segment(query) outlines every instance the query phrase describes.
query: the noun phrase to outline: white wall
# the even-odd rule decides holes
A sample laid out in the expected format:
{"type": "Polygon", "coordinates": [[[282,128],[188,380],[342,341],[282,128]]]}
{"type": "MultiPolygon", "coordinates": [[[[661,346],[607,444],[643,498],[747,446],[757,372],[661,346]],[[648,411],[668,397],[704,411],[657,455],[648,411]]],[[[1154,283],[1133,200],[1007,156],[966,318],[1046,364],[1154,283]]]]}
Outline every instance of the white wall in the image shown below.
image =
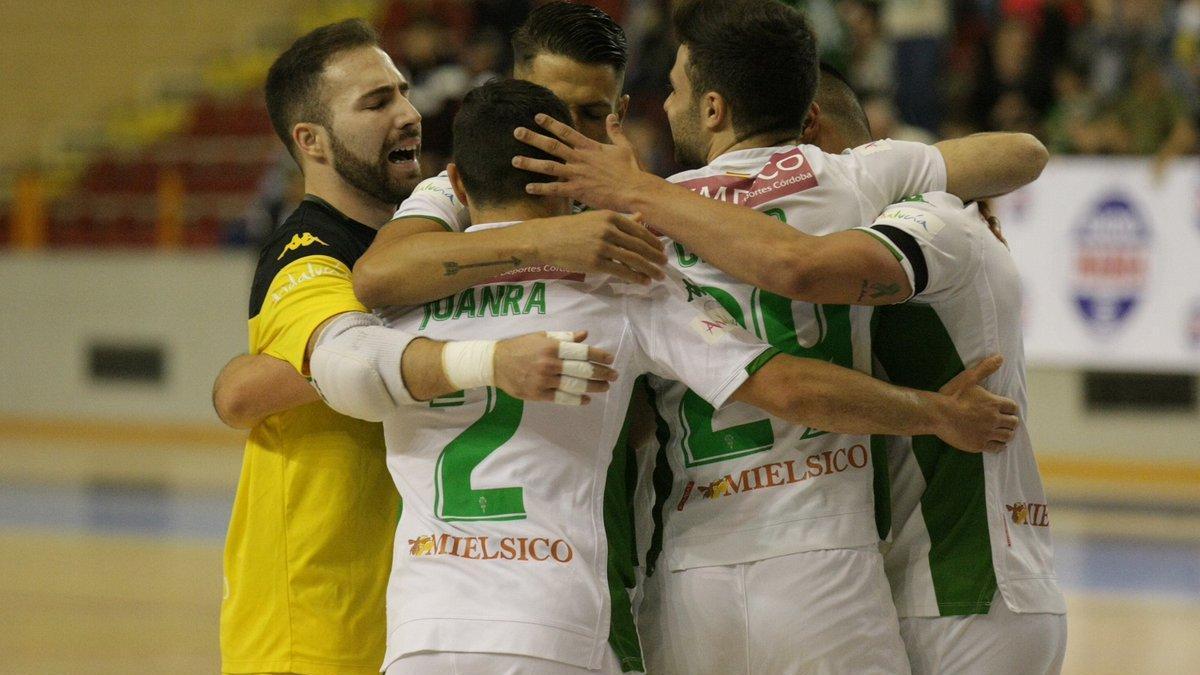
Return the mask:
{"type": "MultiPolygon", "coordinates": [[[[0,347],[0,370],[5,386],[0,387],[0,415],[42,418],[217,424],[209,403],[212,379],[228,358],[245,351],[248,294],[255,261],[250,253],[173,254],[141,253],[0,254],[0,347]],[[87,373],[87,347],[96,340],[163,343],[166,354],[166,377],[162,385],[93,383],[87,373]]],[[[1068,370],[1036,369],[1030,372],[1031,427],[1040,452],[1079,458],[1156,460],[1200,460],[1200,412],[1165,414],[1088,412],[1084,409],[1081,375],[1068,370]]]]}
{"type": "Polygon", "coordinates": [[[161,423],[215,421],[210,404],[210,387],[214,376],[228,359],[247,350],[247,304],[254,263],[251,254],[167,254],[147,252],[107,253],[0,254],[0,347],[0,371],[6,386],[0,387],[0,414],[53,418],[110,418],[161,423]],[[92,382],[88,374],[88,349],[95,341],[163,344],[165,355],[165,379],[161,384],[117,384],[92,382]]]}

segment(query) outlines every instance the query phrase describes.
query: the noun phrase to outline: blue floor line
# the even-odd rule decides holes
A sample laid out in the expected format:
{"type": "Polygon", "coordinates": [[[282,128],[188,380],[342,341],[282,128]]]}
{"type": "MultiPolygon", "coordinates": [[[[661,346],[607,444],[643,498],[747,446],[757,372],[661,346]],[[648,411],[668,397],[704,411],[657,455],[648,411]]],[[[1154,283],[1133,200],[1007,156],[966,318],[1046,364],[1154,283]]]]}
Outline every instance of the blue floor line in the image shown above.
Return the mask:
{"type": "MultiPolygon", "coordinates": [[[[0,528],[74,533],[196,539],[220,545],[226,534],[233,497],[232,493],[178,493],[159,485],[100,482],[84,486],[48,486],[0,482],[0,528]]],[[[1200,600],[1200,542],[1060,535],[1055,540],[1056,569],[1065,590],[1161,595],[1200,600]]]]}

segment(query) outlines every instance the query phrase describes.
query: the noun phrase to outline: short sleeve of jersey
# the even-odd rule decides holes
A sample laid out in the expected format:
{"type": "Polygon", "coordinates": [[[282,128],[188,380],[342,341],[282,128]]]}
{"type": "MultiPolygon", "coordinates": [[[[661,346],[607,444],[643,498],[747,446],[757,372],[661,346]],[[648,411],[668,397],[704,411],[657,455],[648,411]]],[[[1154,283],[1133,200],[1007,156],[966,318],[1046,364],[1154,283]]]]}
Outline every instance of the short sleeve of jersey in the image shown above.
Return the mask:
{"type": "Polygon", "coordinates": [[[882,211],[888,205],[908,196],[933,191],[945,191],[947,179],[945,161],[937,148],[926,144],[885,139],[866,144],[849,151],[852,161],[850,165],[855,182],[872,208],[871,216],[882,211]]]}
{"type": "Polygon", "coordinates": [[[309,339],[315,329],[328,318],[343,312],[369,312],[354,296],[351,269],[362,248],[335,228],[323,227],[318,229],[287,232],[265,248],[257,270],[251,299],[250,336],[250,353],[270,355],[290,363],[301,373],[306,375],[304,356],[309,339]]]}
{"type": "Polygon", "coordinates": [[[684,286],[669,277],[645,295],[629,297],[628,317],[633,331],[648,361],[645,366],[648,371],[660,377],[681,382],[716,408],[720,408],[751,374],[779,352],[738,325],[717,301],[688,280],[684,286]]]}
{"type": "Polygon", "coordinates": [[[448,231],[455,232],[464,232],[470,225],[469,210],[455,195],[447,172],[444,171],[419,183],[410,196],[403,202],[395,213],[392,219],[415,217],[436,221],[448,231]]]}
{"type": "Polygon", "coordinates": [[[965,208],[956,197],[942,193],[916,196],[907,201],[891,205],[869,226],[856,228],[872,235],[891,250],[905,270],[914,292],[911,300],[929,302],[946,299],[965,286],[975,274],[981,254],[974,225],[983,226],[975,206],[965,208]]]}

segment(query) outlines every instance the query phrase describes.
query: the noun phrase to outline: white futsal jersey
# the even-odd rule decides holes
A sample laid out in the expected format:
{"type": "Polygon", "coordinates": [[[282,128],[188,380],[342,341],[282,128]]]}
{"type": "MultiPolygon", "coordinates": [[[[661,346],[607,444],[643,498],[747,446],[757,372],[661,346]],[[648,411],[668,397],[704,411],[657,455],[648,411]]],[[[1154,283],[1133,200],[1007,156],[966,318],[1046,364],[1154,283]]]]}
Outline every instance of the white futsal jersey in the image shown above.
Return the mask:
{"type": "Polygon", "coordinates": [[[877,309],[874,324],[874,350],[881,375],[899,385],[935,391],[967,367],[996,352],[1004,356],[1004,365],[984,384],[988,390],[1018,402],[1022,422],[1008,448],[999,453],[974,454],[957,451],[935,437],[887,438],[892,484],[892,543],[884,558],[900,617],[928,617],[987,613],[997,589],[1012,612],[1065,613],[1065,603],[1054,572],[1048,508],[1028,431],[1020,281],[1009,250],[992,235],[974,204],[967,208],[952,194],[924,194],[890,207],[866,230],[884,242],[902,263],[912,283],[914,297],[906,304],[877,309]]]}
{"type": "MultiPolygon", "coordinates": [[[[669,569],[735,564],[805,551],[874,545],[880,540],[874,513],[873,482],[875,478],[869,436],[828,433],[790,424],[747,405],[735,403],[717,412],[684,384],[651,377],[658,411],[669,434],[665,460],[655,470],[657,497],[655,519],[664,529],[660,539],[656,535],[648,567],[652,572],[659,544],[669,569]]],[[[921,144],[883,140],[832,156],[806,144],[727,152],[705,168],[678,174],[669,179],[706,196],[755,208],[809,234],[821,235],[868,224],[888,205],[911,193],[945,189],[945,164],[937,149],[921,144]]],[[[785,353],[828,361],[870,373],[870,307],[820,306],[792,300],[742,283],[674,244],[670,262],[719,301],[738,322],[785,353]]]]}
{"type": "MultiPolygon", "coordinates": [[[[388,326],[419,336],[443,340],[511,337],[535,331],[588,329],[588,343],[613,353],[620,377],[606,394],[593,395],[590,405],[578,407],[520,401],[492,388],[480,388],[400,409],[384,421],[389,466],[403,499],[389,589],[387,663],[403,655],[426,651],[520,654],[588,668],[599,668],[611,645],[626,670],[640,670],[642,665],[628,591],[633,585],[634,560],[630,506],[634,463],[625,450],[626,412],[637,375],[647,372],[688,383],[708,405],[719,407],[754,371],[778,352],[736,325],[714,300],[681,283],[680,274],[646,288],[596,276],[540,267],[519,269],[388,320],[388,326]]],[[[506,225],[473,226],[468,232],[506,225]]]]}

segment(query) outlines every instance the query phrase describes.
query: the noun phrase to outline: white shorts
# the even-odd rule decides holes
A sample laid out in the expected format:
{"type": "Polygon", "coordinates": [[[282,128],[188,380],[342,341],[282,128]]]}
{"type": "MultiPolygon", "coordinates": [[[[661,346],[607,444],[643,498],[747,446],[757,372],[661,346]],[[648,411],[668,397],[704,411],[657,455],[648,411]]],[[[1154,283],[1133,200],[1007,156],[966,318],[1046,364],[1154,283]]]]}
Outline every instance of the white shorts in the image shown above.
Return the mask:
{"type": "Polygon", "coordinates": [[[970,673],[974,675],[1056,675],[1061,672],[1066,649],[1067,623],[1065,615],[1041,613],[1019,614],[1012,612],[998,593],[994,598],[988,614],[939,617],[916,617],[901,619],[900,626],[914,675],[931,675],[941,673],[970,673]]]}
{"type": "Polygon", "coordinates": [[[870,673],[893,675],[910,672],[879,550],[874,547],[812,551],[736,565],[695,568],[671,573],[663,566],[646,583],[646,596],[638,621],[648,673],[656,675],[764,675],[870,673]]]}
{"type": "Polygon", "coordinates": [[[386,667],[384,675],[621,675],[622,671],[616,654],[609,649],[600,670],[591,670],[555,661],[520,655],[485,653],[447,652],[420,652],[399,657],[386,667]]]}

